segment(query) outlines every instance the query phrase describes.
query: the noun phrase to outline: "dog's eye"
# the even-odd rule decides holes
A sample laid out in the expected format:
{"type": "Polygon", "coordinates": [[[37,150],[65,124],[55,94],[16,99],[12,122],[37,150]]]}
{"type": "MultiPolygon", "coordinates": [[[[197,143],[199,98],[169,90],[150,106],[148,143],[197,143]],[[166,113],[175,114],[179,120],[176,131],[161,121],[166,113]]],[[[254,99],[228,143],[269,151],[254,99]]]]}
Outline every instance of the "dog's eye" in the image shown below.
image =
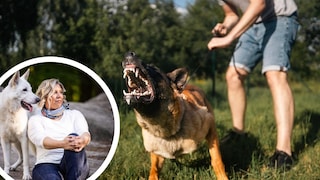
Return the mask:
{"type": "Polygon", "coordinates": [[[27,88],[25,88],[22,90],[26,92],[27,90],[27,88]]]}

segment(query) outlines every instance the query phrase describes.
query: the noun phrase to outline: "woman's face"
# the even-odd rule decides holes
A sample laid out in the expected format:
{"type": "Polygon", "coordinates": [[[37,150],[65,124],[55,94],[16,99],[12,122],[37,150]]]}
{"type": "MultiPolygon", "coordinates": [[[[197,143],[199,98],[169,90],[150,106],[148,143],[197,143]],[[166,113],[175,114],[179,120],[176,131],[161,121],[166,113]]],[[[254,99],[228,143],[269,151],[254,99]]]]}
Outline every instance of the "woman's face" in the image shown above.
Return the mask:
{"type": "Polygon", "coordinates": [[[60,85],[56,84],[53,90],[53,93],[54,91],[53,95],[49,96],[47,99],[45,104],[46,108],[52,110],[60,108],[62,106],[64,98],[63,91],[63,90],[60,85]]]}

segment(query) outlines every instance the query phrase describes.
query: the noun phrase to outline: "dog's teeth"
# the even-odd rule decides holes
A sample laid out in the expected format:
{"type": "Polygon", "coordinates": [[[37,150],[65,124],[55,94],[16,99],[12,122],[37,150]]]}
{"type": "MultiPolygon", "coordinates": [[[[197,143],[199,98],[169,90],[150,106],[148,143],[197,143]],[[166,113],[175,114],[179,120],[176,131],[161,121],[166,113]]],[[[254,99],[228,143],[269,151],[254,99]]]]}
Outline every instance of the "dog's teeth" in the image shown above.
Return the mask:
{"type": "Polygon", "coordinates": [[[129,98],[127,98],[125,99],[128,105],[130,105],[130,103],[131,99],[129,98]]]}
{"type": "Polygon", "coordinates": [[[139,69],[136,69],[135,74],[136,77],[140,76],[139,75],[139,69]]]}
{"type": "Polygon", "coordinates": [[[141,95],[145,96],[146,95],[150,95],[152,93],[148,91],[146,91],[141,95]]]}

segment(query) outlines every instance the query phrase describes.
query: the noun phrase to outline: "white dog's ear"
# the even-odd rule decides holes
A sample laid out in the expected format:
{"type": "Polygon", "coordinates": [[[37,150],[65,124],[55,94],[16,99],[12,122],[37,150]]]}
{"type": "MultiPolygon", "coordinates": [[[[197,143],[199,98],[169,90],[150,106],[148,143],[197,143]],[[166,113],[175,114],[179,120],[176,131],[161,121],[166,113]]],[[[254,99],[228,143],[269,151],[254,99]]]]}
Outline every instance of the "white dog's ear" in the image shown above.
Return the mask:
{"type": "Polygon", "coordinates": [[[30,69],[26,69],[28,70],[22,75],[22,79],[23,77],[26,81],[28,79],[30,71],[30,69]]]}
{"type": "Polygon", "coordinates": [[[18,70],[13,76],[9,82],[10,87],[13,87],[17,85],[19,81],[20,77],[20,73],[18,70]]]}

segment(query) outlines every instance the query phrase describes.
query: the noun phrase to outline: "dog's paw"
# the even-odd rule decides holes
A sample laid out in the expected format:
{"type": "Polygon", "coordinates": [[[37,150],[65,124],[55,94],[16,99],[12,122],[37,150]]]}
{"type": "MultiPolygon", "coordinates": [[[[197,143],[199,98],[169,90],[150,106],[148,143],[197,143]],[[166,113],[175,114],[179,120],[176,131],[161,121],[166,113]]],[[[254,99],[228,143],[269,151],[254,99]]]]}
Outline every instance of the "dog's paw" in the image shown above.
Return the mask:
{"type": "Polygon", "coordinates": [[[10,166],[10,170],[9,168],[10,171],[15,171],[17,168],[17,166],[10,166]]]}
{"type": "Polygon", "coordinates": [[[9,174],[10,168],[5,167],[4,170],[6,174],[9,174]]]}
{"type": "Polygon", "coordinates": [[[31,180],[32,178],[30,174],[24,174],[22,178],[24,180],[31,180]]]}
{"type": "Polygon", "coordinates": [[[149,180],[159,180],[158,176],[156,175],[150,175],[148,179],[149,180]]]}

